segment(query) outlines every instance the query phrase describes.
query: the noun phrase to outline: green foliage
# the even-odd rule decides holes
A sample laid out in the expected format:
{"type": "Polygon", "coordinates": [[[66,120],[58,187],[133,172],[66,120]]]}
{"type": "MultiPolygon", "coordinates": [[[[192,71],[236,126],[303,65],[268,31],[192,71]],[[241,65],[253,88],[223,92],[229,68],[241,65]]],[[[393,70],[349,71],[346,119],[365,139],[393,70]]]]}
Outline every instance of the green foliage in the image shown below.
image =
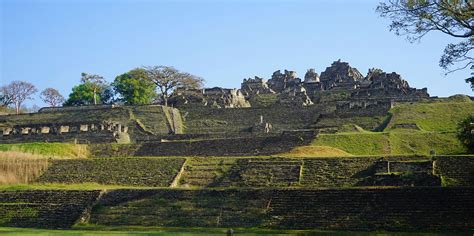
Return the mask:
{"type": "Polygon", "coordinates": [[[470,153],[474,153],[474,115],[470,115],[465,119],[461,122],[459,123],[457,136],[463,145],[467,148],[470,153]]]}
{"type": "MultiPolygon", "coordinates": [[[[474,61],[470,54],[474,48],[474,32],[472,23],[474,19],[474,6],[472,0],[439,1],[439,0],[406,0],[402,1],[391,1],[381,2],[377,7],[376,11],[383,17],[389,18],[392,22],[389,29],[399,35],[405,35],[410,42],[417,42],[427,34],[432,31],[438,31],[457,39],[464,39],[464,41],[457,40],[455,44],[451,43],[446,46],[443,54],[438,64],[449,73],[467,68],[473,70],[474,68],[474,61]]],[[[471,87],[474,86],[472,77],[465,80],[471,83],[471,87]]]]}
{"type": "Polygon", "coordinates": [[[112,86],[116,92],[122,97],[119,99],[128,105],[137,105],[150,104],[157,96],[156,91],[155,93],[156,85],[147,78],[147,74],[145,69],[137,68],[121,75],[117,76],[112,84],[112,86]]]}
{"type": "Polygon", "coordinates": [[[393,115],[392,119],[387,129],[391,129],[395,124],[407,124],[414,123],[423,130],[427,131],[450,132],[456,132],[458,127],[459,122],[469,115],[474,114],[474,102],[434,102],[432,103],[406,103],[398,105],[391,109],[390,111],[393,115]]]}
{"type": "Polygon", "coordinates": [[[88,151],[86,145],[75,144],[69,143],[23,143],[19,144],[0,144],[0,151],[17,151],[35,154],[47,156],[62,157],[76,157],[83,158],[88,156],[88,151]]]}
{"type": "MultiPolygon", "coordinates": [[[[73,106],[90,105],[94,104],[94,87],[95,85],[89,82],[85,82],[85,83],[72,87],[72,92],[69,96],[69,98],[65,101],[64,106],[73,106]]],[[[97,97],[97,104],[102,103],[104,104],[110,102],[111,97],[113,97],[112,91],[107,86],[99,87],[97,97]]]]}

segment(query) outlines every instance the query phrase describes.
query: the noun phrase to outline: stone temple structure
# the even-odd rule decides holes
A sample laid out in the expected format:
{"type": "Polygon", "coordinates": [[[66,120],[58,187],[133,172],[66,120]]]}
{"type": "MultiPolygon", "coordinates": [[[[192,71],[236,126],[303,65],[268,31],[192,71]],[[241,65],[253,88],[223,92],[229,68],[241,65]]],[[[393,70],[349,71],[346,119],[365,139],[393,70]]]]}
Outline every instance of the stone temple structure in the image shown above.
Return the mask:
{"type": "Polygon", "coordinates": [[[323,96],[330,97],[330,101],[345,102],[356,100],[358,104],[374,104],[378,103],[389,104],[393,101],[414,101],[430,98],[426,88],[418,89],[410,87],[407,81],[395,72],[387,73],[379,69],[370,69],[366,76],[362,75],[358,69],[350,66],[348,62],[337,60],[319,74],[313,69],[308,69],[302,80],[295,71],[287,70],[276,70],[268,81],[261,77],[256,76],[252,78],[244,79],[240,89],[211,88],[200,90],[184,90],[178,89],[172,96],[170,104],[177,107],[188,104],[210,106],[220,108],[235,108],[251,106],[249,102],[256,97],[275,94],[276,100],[273,104],[287,106],[309,106],[315,104],[329,102],[319,97],[323,96]]]}
{"type": "Polygon", "coordinates": [[[322,86],[323,90],[340,89],[345,90],[356,89],[359,82],[363,80],[364,76],[356,69],[349,66],[348,62],[342,62],[339,60],[332,63],[331,67],[327,67],[325,71],[321,73],[320,79],[322,86]]]}

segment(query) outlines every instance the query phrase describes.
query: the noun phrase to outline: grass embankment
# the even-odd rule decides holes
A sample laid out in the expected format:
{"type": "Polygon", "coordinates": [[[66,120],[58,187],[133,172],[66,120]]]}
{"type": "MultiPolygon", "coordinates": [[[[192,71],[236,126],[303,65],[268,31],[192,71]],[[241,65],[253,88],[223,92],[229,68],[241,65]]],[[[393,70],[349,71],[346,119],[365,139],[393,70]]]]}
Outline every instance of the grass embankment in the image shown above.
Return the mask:
{"type": "Polygon", "coordinates": [[[349,153],[340,149],[328,146],[319,146],[315,145],[317,146],[307,146],[297,147],[289,152],[276,156],[291,157],[342,157],[351,156],[353,155],[349,153]]]}
{"type": "Polygon", "coordinates": [[[341,129],[344,132],[334,134],[321,134],[309,146],[299,147],[284,155],[294,155],[301,154],[302,157],[319,156],[336,156],[344,152],[350,155],[429,155],[432,149],[438,154],[454,155],[466,153],[467,151],[456,137],[458,123],[470,114],[474,114],[474,102],[449,99],[435,102],[413,103],[406,103],[400,104],[390,110],[392,118],[383,132],[371,132],[362,130],[356,125],[353,132],[345,132],[351,129],[341,129]],[[405,126],[418,127],[415,129],[399,128],[405,126]]]}
{"type": "Polygon", "coordinates": [[[23,143],[19,144],[0,144],[0,151],[11,151],[27,153],[31,154],[40,155],[51,157],[59,157],[82,158],[86,158],[89,154],[88,150],[87,145],[74,144],[70,143],[23,143]]]}
{"type": "Polygon", "coordinates": [[[474,102],[454,102],[448,101],[446,102],[410,103],[399,104],[390,110],[393,116],[386,130],[392,130],[396,125],[405,124],[416,124],[421,130],[425,131],[448,132],[455,132],[459,122],[468,116],[474,114],[474,102]]]}
{"type": "Polygon", "coordinates": [[[43,156],[39,155],[12,151],[0,151],[0,186],[6,184],[25,184],[29,183],[38,177],[47,169],[49,164],[48,159],[43,156]]]}

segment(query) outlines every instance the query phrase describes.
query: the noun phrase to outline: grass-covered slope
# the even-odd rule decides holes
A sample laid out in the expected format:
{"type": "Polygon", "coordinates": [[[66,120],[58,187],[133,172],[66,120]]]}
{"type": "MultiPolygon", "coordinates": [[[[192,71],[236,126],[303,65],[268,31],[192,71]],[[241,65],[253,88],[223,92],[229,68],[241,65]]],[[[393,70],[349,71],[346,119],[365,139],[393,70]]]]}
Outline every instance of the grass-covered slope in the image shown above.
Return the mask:
{"type": "Polygon", "coordinates": [[[89,154],[88,150],[87,145],[76,144],[68,143],[22,143],[20,144],[0,144],[0,151],[13,151],[33,154],[37,155],[41,155],[49,157],[62,157],[81,158],[86,158],[89,154]]]}
{"type": "Polygon", "coordinates": [[[458,123],[469,115],[474,114],[474,102],[462,102],[443,101],[439,102],[411,103],[398,104],[389,111],[394,115],[393,116],[387,128],[389,129],[394,129],[397,125],[410,124],[416,124],[421,129],[425,131],[450,132],[456,131],[458,123]]]}
{"type": "Polygon", "coordinates": [[[360,133],[355,133],[328,134],[321,134],[313,141],[312,146],[327,146],[339,149],[345,152],[349,153],[353,155],[367,155],[382,154],[386,154],[390,153],[389,141],[386,135],[382,133],[360,133]]]}
{"type": "MultiPolygon", "coordinates": [[[[330,134],[320,134],[309,146],[299,147],[283,155],[292,155],[292,153],[302,153],[303,156],[322,156],[326,154],[333,157],[333,153],[346,153],[350,155],[429,155],[432,149],[438,154],[465,154],[467,151],[456,136],[458,123],[469,115],[474,114],[474,103],[469,100],[461,100],[445,99],[431,102],[407,103],[398,104],[390,110],[391,115],[391,119],[387,119],[388,123],[387,127],[381,132],[370,132],[363,130],[356,126],[357,120],[353,118],[349,119],[322,119],[315,125],[320,127],[331,126],[338,126],[340,133],[330,134]],[[332,148],[329,153],[327,148],[319,148],[322,146],[332,148]]],[[[374,117],[372,120],[382,121],[381,117],[374,117]]],[[[364,129],[366,129],[374,126],[365,126],[364,129]]],[[[364,120],[370,120],[367,116],[364,120]]]]}

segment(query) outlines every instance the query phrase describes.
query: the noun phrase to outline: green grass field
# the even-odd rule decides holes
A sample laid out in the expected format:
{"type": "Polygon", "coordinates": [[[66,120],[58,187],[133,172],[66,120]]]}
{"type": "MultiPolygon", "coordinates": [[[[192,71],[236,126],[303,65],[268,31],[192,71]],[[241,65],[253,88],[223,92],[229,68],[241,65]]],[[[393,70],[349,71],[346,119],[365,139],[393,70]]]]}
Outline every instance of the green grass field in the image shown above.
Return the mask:
{"type": "Polygon", "coordinates": [[[16,151],[30,153],[35,154],[52,157],[62,157],[83,158],[87,157],[89,153],[88,152],[87,145],[74,144],[70,143],[23,143],[21,144],[0,144],[0,151],[16,151]]]}
{"type": "MultiPolygon", "coordinates": [[[[474,114],[474,102],[456,99],[446,99],[434,102],[410,103],[399,104],[390,110],[392,117],[387,126],[383,132],[371,132],[363,130],[354,125],[343,125],[339,133],[333,134],[321,134],[312,142],[310,146],[297,148],[293,151],[296,152],[300,149],[305,149],[304,156],[318,156],[327,151],[314,149],[312,153],[309,147],[318,147],[323,146],[333,148],[332,153],[338,153],[338,150],[353,155],[429,155],[432,149],[438,154],[454,155],[467,153],[467,149],[461,144],[456,135],[458,123],[469,115],[474,114]],[[395,128],[399,125],[405,124],[411,124],[421,129],[395,128]]],[[[337,121],[322,121],[329,124],[336,122],[337,121]]],[[[356,124],[356,122],[351,120],[345,120],[352,124],[356,124]]]]}
{"type": "Polygon", "coordinates": [[[474,102],[434,102],[430,103],[408,103],[397,105],[389,111],[394,115],[387,128],[391,129],[398,124],[415,124],[423,130],[427,131],[450,132],[456,131],[459,122],[468,116],[474,114],[474,102]]]}

